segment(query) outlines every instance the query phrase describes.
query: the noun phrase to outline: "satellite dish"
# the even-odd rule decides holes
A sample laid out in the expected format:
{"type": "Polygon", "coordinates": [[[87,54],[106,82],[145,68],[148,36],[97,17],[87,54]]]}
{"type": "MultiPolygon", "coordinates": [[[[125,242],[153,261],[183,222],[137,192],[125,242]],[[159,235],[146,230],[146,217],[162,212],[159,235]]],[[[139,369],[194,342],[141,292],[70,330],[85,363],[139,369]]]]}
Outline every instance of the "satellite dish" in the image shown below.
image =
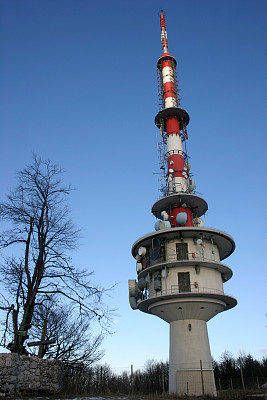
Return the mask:
{"type": "Polygon", "coordinates": [[[162,221],[162,222],[164,225],[164,229],[172,228],[171,227],[170,221],[162,221]]]}
{"type": "Polygon", "coordinates": [[[142,269],[142,263],[141,262],[137,262],[136,265],[136,272],[139,273],[142,269]]]}
{"type": "Polygon", "coordinates": [[[138,289],[137,282],[134,280],[128,280],[129,296],[131,297],[135,297],[137,293],[138,289]]]}
{"type": "Polygon", "coordinates": [[[193,220],[194,226],[201,227],[205,224],[204,223],[203,220],[199,218],[196,218],[193,220]]]}
{"type": "Polygon", "coordinates": [[[197,218],[198,220],[198,226],[201,227],[205,224],[204,223],[202,219],[201,218],[197,218]]]}
{"type": "Polygon", "coordinates": [[[202,238],[201,240],[200,238],[196,240],[196,244],[199,245],[201,245],[203,243],[202,238]]]}
{"type": "Polygon", "coordinates": [[[158,258],[160,251],[160,242],[159,240],[154,238],[153,240],[152,238],[152,243],[150,253],[150,257],[152,261],[154,261],[158,258]]]}
{"type": "Polygon", "coordinates": [[[169,215],[168,214],[165,210],[161,212],[162,219],[165,221],[166,221],[169,219],[169,215]]]}
{"type": "Polygon", "coordinates": [[[154,226],[155,230],[157,231],[165,229],[171,228],[171,225],[169,221],[164,220],[162,221],[157,221],[154,226]]]}
{"type": "Polygon", "coordinates": [[[187,221],[187,213],[185,212],[179,212],[181,213],[177,214],[176,218],[176,222],[180,225],[185,225],[185,224],[187,221]]]}
{"type": "Polygon", "coordinates": [[[157,231],[160,230],[160,221],[157,221],[154,225],[154,229],[157,231]]]}
{"type": "Polygon", "coordinates": [[[139,247],[138,251],[138,255],[141,257],[145,255],[146,253],[146,248],[141,246],[142,247],[139,247]]]}

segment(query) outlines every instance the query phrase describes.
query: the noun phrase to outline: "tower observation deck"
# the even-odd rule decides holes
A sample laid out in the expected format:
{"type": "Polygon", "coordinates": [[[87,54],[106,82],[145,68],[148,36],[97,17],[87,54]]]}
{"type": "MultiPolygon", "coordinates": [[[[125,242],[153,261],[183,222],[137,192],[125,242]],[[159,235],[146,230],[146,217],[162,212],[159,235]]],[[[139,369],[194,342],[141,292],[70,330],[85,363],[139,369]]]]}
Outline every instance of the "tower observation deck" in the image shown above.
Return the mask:
{"type": "Polygon", "coordinates": [[[140,238],[133,244],[132,254],[136,261],[137,280],[129,280],[129,300],[132,308],[157,316],[169,323],[170,329],[169,364],[169,392],[180,395],[203,395],[216,395],[216,390],[206,322],[219,313],[234,307],[237,303],[236,299],[224,293],[223,284],[232,277],[232,270],[221,262],[234,252],[235,246],[233,238],[225,232],[205,227],[201,218],[206,212],[208,208],[206,201],[195,194],[195,183],[191,173],[191,165],[187,154],[186,143],[188,139],[187,128],[189,121],[189,114],[180,107],[176,74],[176,60],[168,51],[168,43],[164,13],[161,11],[160,15],[162,54],[157,63],[161,108],[155,118],[155,123],[161,134],[160,155],[162,178],[161,192],[163,196],[152,205],[152,213],[156,218],[155,231],[140,238]]]}

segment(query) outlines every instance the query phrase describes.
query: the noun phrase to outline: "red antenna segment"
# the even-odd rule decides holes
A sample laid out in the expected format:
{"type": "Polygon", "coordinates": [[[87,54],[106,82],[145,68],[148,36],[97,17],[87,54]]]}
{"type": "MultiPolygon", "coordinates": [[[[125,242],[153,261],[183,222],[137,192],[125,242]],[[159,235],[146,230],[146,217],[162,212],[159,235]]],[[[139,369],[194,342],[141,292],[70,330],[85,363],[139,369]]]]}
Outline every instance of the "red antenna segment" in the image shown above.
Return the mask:
{"type": "Polygon", "coordinates": [[[163,53],[167,53],[168,51],[168,44],[167,33],[166,29],[165,16],[163,10],[161,10],[160,17],[161,34],[161,38],[163,53]]]}

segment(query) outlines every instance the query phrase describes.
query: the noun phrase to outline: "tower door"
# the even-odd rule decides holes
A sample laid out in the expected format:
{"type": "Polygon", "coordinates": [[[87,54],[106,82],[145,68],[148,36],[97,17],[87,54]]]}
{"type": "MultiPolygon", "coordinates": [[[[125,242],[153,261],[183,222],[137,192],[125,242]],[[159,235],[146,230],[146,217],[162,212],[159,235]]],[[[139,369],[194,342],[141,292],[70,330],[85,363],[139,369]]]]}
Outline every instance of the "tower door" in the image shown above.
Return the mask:
{"type": "Polygon", "coordinates": [[[188,244],[186,243],[176,243],[176,248],[177,260],[187,260],[188,258],[188,244]]]}
{"type": "Polygon", "coordinates": [[[179,292],[191,292],[190,277],[190,273],[188,272],[179,272],[178,275],[178,282],[179,292]]]}

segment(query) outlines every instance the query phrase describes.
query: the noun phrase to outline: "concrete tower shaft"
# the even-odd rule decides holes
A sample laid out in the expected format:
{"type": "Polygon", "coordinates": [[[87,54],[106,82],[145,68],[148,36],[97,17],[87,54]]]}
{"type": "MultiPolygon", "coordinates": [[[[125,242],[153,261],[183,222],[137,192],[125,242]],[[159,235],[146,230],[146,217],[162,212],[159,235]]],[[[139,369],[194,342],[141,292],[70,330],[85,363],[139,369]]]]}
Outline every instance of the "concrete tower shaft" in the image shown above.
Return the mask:
{"type": "Polygon", "coordinates": [[[163,53],[157,63],[159,78],[161,85],[162,106],[155,118],[155,124],[160,130],[162,142],[161,167],[163,171],[163,180],[167,184],[162,188],[163,196],[154,203],[151,211],[156,218],[155,231],[140,238],[133,244],[132,254],[136,261],[137,280],[129,280],[129,300],[132,308],[157,316],[170,324],[169,392],[181,395],[202,395],[203,389],[207,395],[216,395],[215,385],[206,323],[217,314],[232,308],[237,304],[236,299],[225,293],[223,284],[232,277],[232,270],[221,261],[231,255],[235,248],[234,239],[225,232],[205,227],[200,217],[205,214],[208,208],[206,201],[194,193],[195,184],[192,178],[186,146],[189,117],[188,113],[180,107],[175,69],[177,64],[175,59],[168,51],[167,33],[164,13],[160,12],[161,38],[163,53]]]}

